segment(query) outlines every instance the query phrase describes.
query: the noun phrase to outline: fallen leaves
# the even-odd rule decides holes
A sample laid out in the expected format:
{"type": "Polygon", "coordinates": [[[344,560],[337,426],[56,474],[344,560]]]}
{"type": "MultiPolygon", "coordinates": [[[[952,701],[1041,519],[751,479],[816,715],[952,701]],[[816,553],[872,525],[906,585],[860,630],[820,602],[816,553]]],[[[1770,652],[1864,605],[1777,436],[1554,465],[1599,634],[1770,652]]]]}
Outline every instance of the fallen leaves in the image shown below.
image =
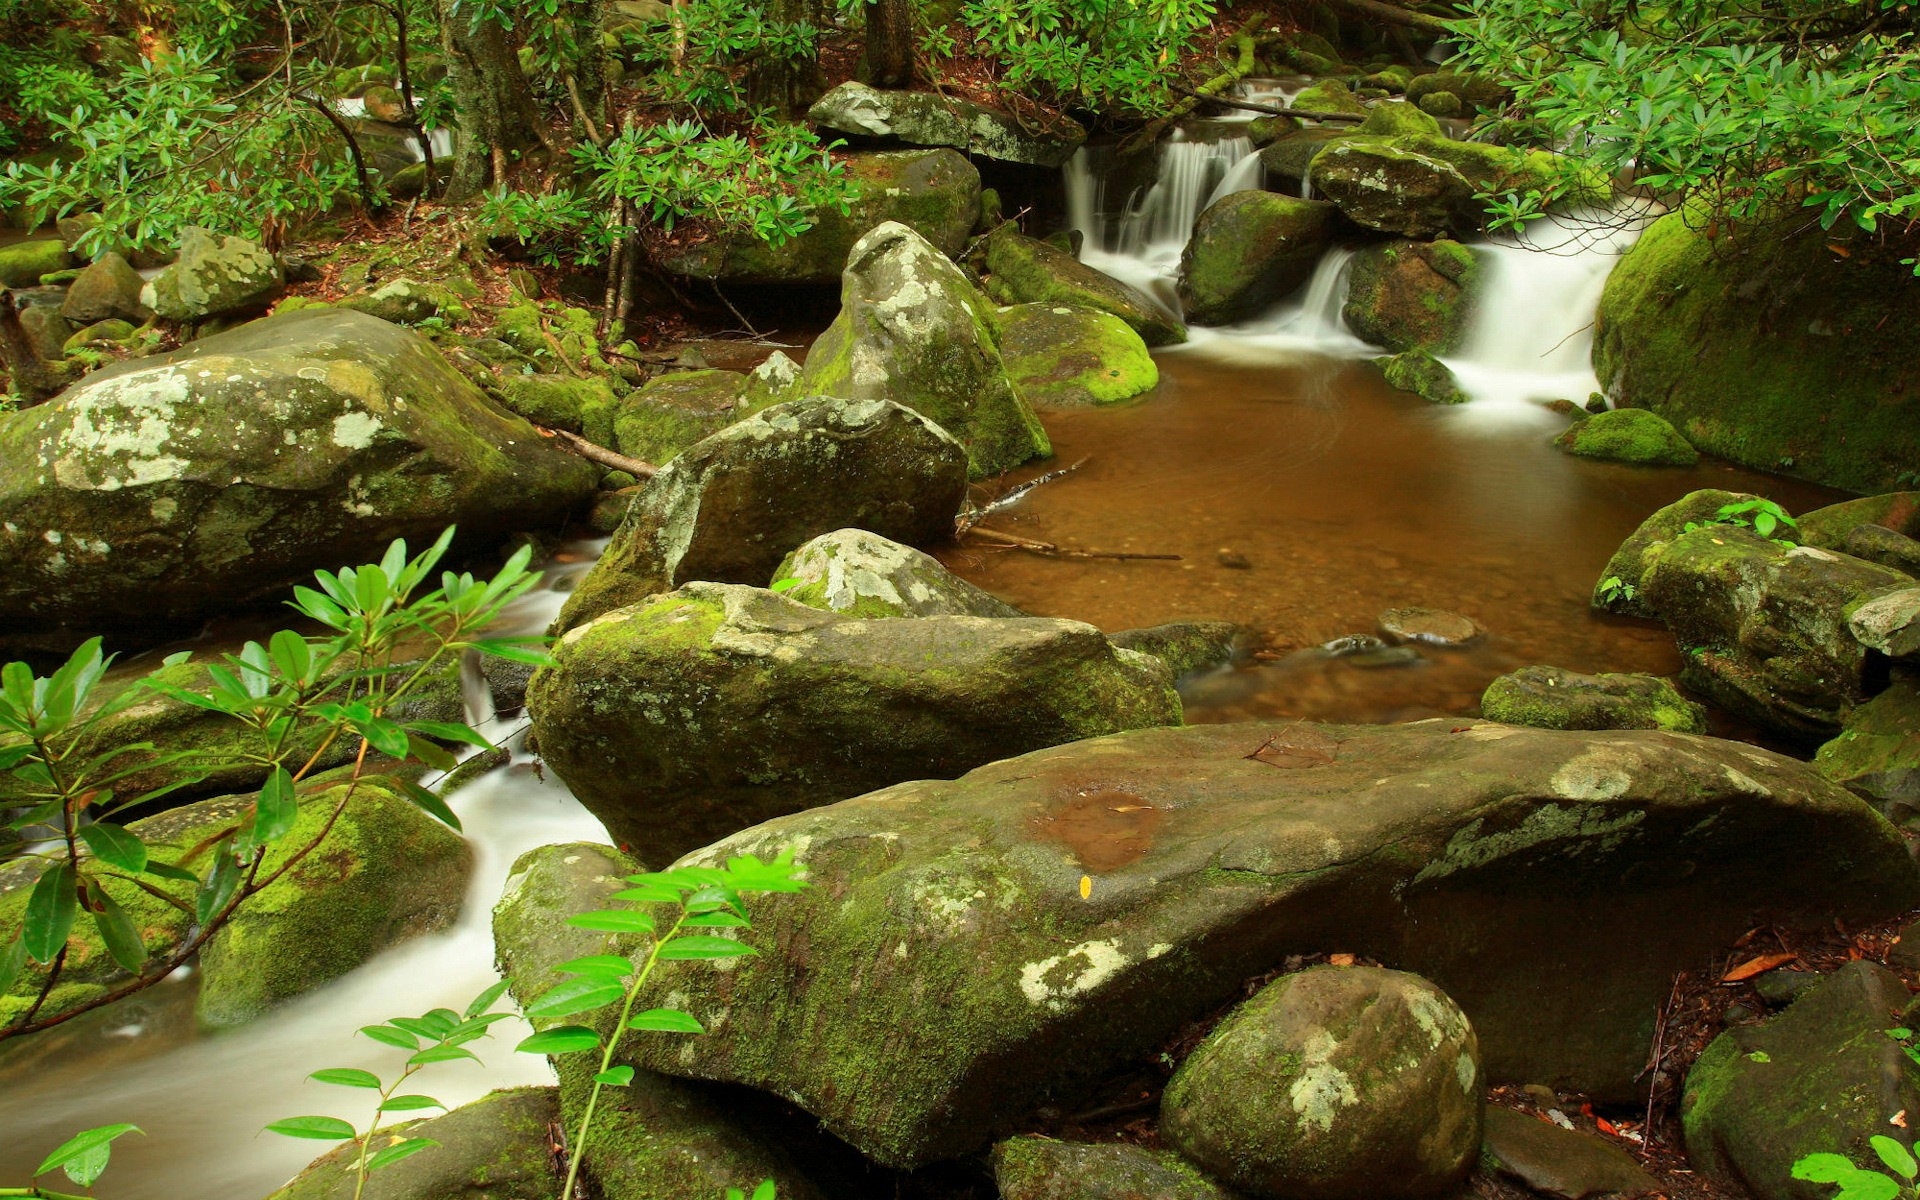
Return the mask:
{"type": "Polygon", "coordinates": [[[1738,983],[1755,977],[1797,960],[1798,955],[1791,953],[1771,953],[1757,956],[1729,969],[1721,978],[1721,983],[1738,983]]]}

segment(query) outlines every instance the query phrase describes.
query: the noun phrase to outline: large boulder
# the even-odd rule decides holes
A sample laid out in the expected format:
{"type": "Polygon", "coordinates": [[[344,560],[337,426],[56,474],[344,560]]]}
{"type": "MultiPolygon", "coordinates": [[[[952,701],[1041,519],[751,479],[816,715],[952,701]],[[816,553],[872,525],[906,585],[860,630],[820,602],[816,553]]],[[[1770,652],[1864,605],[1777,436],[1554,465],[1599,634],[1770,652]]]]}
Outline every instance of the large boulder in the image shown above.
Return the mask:
{"type": "Polygon", "coordinates": [[[1663,418],[1643,409],[1618,409],[1599,413],[1576,422],[1555,439],[1555,446],[1574,456],[1645,466],[1693,466],[1699,461],[1699,452],[1663,418]]]}
{"type": "Polygon", "coordinates": [[[1911,538],[1920,538],[1920,491],[1902,491],[1862,497],[1823,507],[1800,515],[1797,530],[1800,542],[1833,550],[1846,550],[1845,540],[1862,525],[1870,525],[1911,538]]]}
{"type": "Polygon", "coordinates": [[[999,351],[991,305],[941,251],[907,226],[888,221],[858,240],[845,264],[840,315],[813,344],[795,387],[800,394],[836,396],[856,400],[891,400],[916,410],[966,445],[973,476],[999,474],[1030,459],[1052,454],[1045,430],[1013,386],[999,351]]]}
{"type": "Polygon", "coordinates": [[[1820,748],[1813,763],[1824,775],[1866,797],[1892,818],[1907,823],[1920,813],[1920,681],[1899,678],[1884,691],[1846,714],[1840,734],[1820,748]]]}
{"type": "MultiPolygon", "coordinates": [[[[698,1041],[637,1050],[646,1066],[684,1076],[744,1083],[789,1097],[871,1157],[900,1166],[972,1151],[994,1130],[1124,1063],[1139,1060],[1291,955],[1347,950],[1434,980],[1468,1012],[1493,1079],[1575,1087],[1602,1097],[1632,1097],[1673,977],[1764,918],[1798,929],[1886,919],[1920,899],[1920,874],[1897,832],[1868,806],[1802,763],[1746,745],[1662,732],[1567,733],[1438,720],[1404,725],[1348,727],[1276,722],[1140,731],[1046,750],[980,768],[956,782],[918,781],[760,825],[689,857],[695,863],[794,847],[813,887],[756,903],[754,943],[761,953],[722,975],[681,976],[670,986],[712,1032],[698,1041]]],[[[873,632],[909,623],[865,622],[873,632]]]]}
{"type": "Polygon", "coordinates": [[[1362,249],[1351,260],[1348,292],[1342,308],[1343,322],[1358,336],[1395,354],[1416,348],[1440,355],[1460,348],[1479,298],[1482,270],[1472,248],[1450,240],[1429,242],[1395,241],[1362,249]]]}
{"type": "Polygon", "coordinates": [[[1345,217],[1366,228],[1409,238],[1430,239],[1458,231],[1470,232],[1478,227],[1480,210],[1472,183],[1449,162],[1394,143],[1343,141],[1314,156],[1311,179],[1317,193],[1331,201],[1345,217]]]}
{"type": "Polygon", "coordinates": [[[1616,403],[1648,408],[1667,418],[1698,448],[1731,461],[1862,493],[1902,486],[1920,460],[1920,364],[1907,333],[1920,323],[1920,283],[1894,252],[1865,237],[1850,239],[1814,228],[1791,234],[1760,228],[1713,238],[1702,215],[1687,211],[1668,215],[1651,224],[1608,277],[1596,320],[1593,360],[1597,376],[1616,403]]]}
{"type": "Polygon", "coordinates": [[[659,260],[662,268],[675,274],[713,280],[723,284],[791,284],[828,285],[838,283],[854,244],[876,226],[891,220],[909,226],[949,257],[960,254],[973,230],[980,208],[980,176],[964,156],[950,149],[850,154],[844,159],[849,176],[859,189],[859,196],[844,215],[828,205],[815,211],[816,225],[777,248],[748,236],[669,249],[659,260]]]}
{"type": "Polygon", "coordinates": [[[1077,1143],[1030,1135],[1011,1138],[996,1145],[992,1154],[994,1179],[1001,1200],[1236,1200],[1236,1195],[1175,1154],[1126,1143],[1077,1143]]]}
{"type": "Polygon", "coordinates": [[[213,317],[245,315],[263,311],[284,292],[285,276],[278,258],[257,243],[239,237],[220,235],[198,227],[188,227],[181,236],[176,259],[145,285],[139,298],[142,305],[164,320],[191,323],[213,317]]]}
{"type": "Polygon", "coordinates": [[[1041,302],[1093,309],[1117,316],[1135,330],[1150,347],[1181,343],[1187,339],[1186,326],[1145,293],[1085,264],[1065,250],[1004,227],[995,231],[988,241],[986,290],[997,302],[1008,305],[1041,302]]]}
{"type": "Polygon", "coordinates": [[[560,1200],[561,1181],[553,1172],[550,1130],[560,1117],[557,1093],[553,1087],[523,1087],[499,1090],[432,1119],[390,1126],[370,1144],[375,1153],[406,1138],[427,1138],[436,1144],[368,1176],[361,1190],[355,1166],[360,1150],[357,1142],[345,1143],[318,1159],[267,1200],[451,1200],[468,1197],[490,1200],[560,1200]]]}
{"type": "Polygon", "coordinates": [[[696,580],[764,585],[787,554],[815,536],[853,526],[908,544],[928,545],[948,540],[968,482],[965,448],[925,416],[887,401],[811,397],[772,407],[726,428],[677,455],[647,484],[606,551],[563,608],[557,627],[563,630],[605,612],[696,580]]]}
{"type": "Polygon", "coordinates": [[[1182,256],[1179,293],[1189,319],[1202,324],[1228,324],[1253,317],[1309,280],[1332,237],[1336,215],[1332,205],[1247,189],[1220,198],[1202,212],[1182,256]]]}
{"type": "Polygon", "coordinates": [[[1159,371],[1143,339],[1121,319],[1107,312],[1052,303],[1027,303],[1000,309],[995,314],[1003,360],[1016,393],[1035,408],[1081,407],[1116,403],[1139,396],[1159,384],[1159,371]]]}
{"type": "Polygon", "coordinates": [[[170,354],[106,367],[47,403],[0,420],[0,614],[12,637],[74,642],[106,625],[129,634],[181,628],[241,603],[279,594],[314,571],[377,554],[397,536],[429,542],[449,524],[458,524],[466,546],[509,531],[553,525],[592,492],[598,472],[491,403],[417,334],[354,312],[311,310],[260,320],[170,354]]]}
{"type": "Polygon", "coordinates": [[[38,286],[41,276],[69,269],[75,262],[64,242],[56,237],[21,241],[0,247],[0,286],[11,288],[32,288],[38,286]]]}
{"type": "Polygon", "coordinates": [[[1667,679],[1641,674],[1583,674],[1548,666],[1530,666],[1497,678],[1486,690],[1481,700],[1482,714],[1489,720],[1554,729],[1659,729],[1688,733],[1706,733],[1706,714],[1703,706],[1685,699],[1667,679]]]}
{"type": "Polygon", "coordinates": [[[1448,996],[1417,975],[1377,968],[1327,966],[1281,977],[1234,1010],[1178,1068],[1162,1097],[1160,1129],[1164,1139],[1187,1157],[1255,1196],[1289,1200],[1370,1200],[1434,1196],[1463,1181],[1480,1154],[1483,1100],[1478,1044],[1467,1018],[1448,996]]]}
{"type": "Polygon", "coordinates": [[[1681,1112],[1687,1152],[1693,1167],[1715,1181],[1741,1189],[1761,1200],[1829,1200],[1833,1185],[1793,1179],[1793,1163],[1812,1153],[1839,1153],[1868,1166],[1877,1162],[1868,1139],[1885,1135],[1910,1146],[1906,1117],[1920,1111],[1920,1069],[1886,1030],[1906,1025],[1912,1002],[1905,984],[1883,966],[1860,960],[1851,962],[1801,995],[1783,1013],[1762,1025],[1735,1026],[1715,1039],[1687,1073],[1681,1112]]]}
{"type": "Polygon", "coordinates": [[[928,554],[861,529],[842,529],[810,540],[787,557],[774,573],[773,586],[789,599],[825,611],[866,618],[945,616],[1022,617],[1029,615],[956,576],[928,554]]]}
{"type": "Polygon", "coordinates": [[[950,778],[997,758],[1077,739],[1180,720],[1180,703],[1160,661],[1114,647],[1093,627],[1061,619],[940,616],[906,620],[867,620],[813,609],[764,589],[693,583],[675,592],[605,614],[570,631],[553,649],[555,665],[533,676],[528,704],[542,757],[619,841],[650,862],[661,862],[760,821],[909,779],[950,778]]]}
{"type": "Polygon", "coordinates": [[[1045,129],[1032,128],[1032,123],[962,98],[927,92],[879,89],[850,80],[828,91],[808,109],[808,121],[823,130],[860,138],[876,138],[912,146],[951,147],[984,159],[1055,169],[1061,167],[1087,138],[1086,129],[1068,118],[1057,118],[1045,129]]]}
{"type": "Polygon", "coordinates": [[[1722,508],[1759,499],[1754,494],[1702,488],[1652,513],[1623,542],[1603,568],[1592,595],[1591,607],[1605,611],[1646,618],[1656,616],[1641,597],[1646,573],[1671,541],[1695,526],[1713,522],[1722,508]]]}
{"type": "Polygon", "coordinates": [[[708,369],[670,373],[656,377],[618,403],[612,422],[613,444],[624,454],[655,464],[666,463],[681,451],[753,412],[747,400],[748,376],[738,372],[708,369]]]}

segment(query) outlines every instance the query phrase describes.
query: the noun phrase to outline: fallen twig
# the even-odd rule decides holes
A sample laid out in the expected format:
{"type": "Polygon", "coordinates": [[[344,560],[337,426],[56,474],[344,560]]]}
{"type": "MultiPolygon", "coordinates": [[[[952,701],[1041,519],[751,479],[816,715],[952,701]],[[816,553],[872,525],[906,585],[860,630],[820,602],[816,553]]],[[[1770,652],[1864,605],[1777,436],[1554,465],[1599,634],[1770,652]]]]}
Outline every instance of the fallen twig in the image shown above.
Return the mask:
{"type": "Polygon", "coordinates": [[[1182,556],[1175,554],[1164,554],[1068,549],[1055,544],[1017,536],[975,526],[967,531],[969,535],[997,544],[1049,557],[1087,559],[1178,561],[1182,556]]]}
{"type": "Polygon", "coordinates": [[[656,475],[660,469],[656,466],[622,454],[594,443],[579,435],[566,430],[536,425],[543,434],[557,438],[582,457],[611,469],[625,471],[641,479],[649,479],[656,475]]]}
{"type": "Polygon", "coordinates": [[[964,535],[989,514],[1013,505],[1039,487],[1064,476],[1082,467],[1088,460],[1084,458],[1070,465],[1043,474],[1014,487],[983,505],[962,514],[956,521],[956,536],[964,535]]]}

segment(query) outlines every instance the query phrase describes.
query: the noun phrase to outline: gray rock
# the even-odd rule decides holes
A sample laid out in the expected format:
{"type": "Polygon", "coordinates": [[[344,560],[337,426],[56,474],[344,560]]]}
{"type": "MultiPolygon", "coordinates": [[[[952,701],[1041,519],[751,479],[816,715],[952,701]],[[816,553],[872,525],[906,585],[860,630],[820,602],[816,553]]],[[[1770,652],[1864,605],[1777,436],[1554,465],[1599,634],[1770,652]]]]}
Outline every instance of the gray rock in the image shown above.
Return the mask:
{"type": "Polygon", "coordinates": [[[1377,617],[1377,626],[1382,635],[1394,643],[1419,642],[1443,646],[1461,646],[1477,640],[1486,633],[1476,621],[1457,613],[1424,607],[1405,607],[1386,610],[1377,617]]]}
{"type": "Polygon", "coordinates": [[[152,318],[154,314],[141,300],[145,280],[118,254],[109,252],[83,270],[69,288],[60,310],[63,316],[80,327],[111,319],[121,319],[137,326],[152,318]]]}
{"type": "Polygon", "coordinates": [[[1535,1193],[1560,1200],[1595,1200],[1600,1197],[1618,1197],[1625,1200],[1658,1192],[1662,1185],[1644,1170],[1630,1153],[1593,1135],[1562,1128],[1549,1121],[1499,1106],[1488,1106],[1485,1115],[1485,1147],[1498,1171],[1523,1183],[1535,1193]]]}
{"type": "Polygon", "coordinates": [[[140,303],[166,321],[195,322],[212,317],[247,315],[262,311],[284,292],[284,274],[278,259],[260,245],[242,238],[215,234],[195,226],[183,231],[175,261],[143,286],[140,303]]]}
{"type": "Polygon", "coordinates": [[[1312,161],[1312,178],[1317,193],[1332,201],[1347,218],[1364,227],[1409,238],[1431,239],[1456,231],[1472,232],[1480,223],[1474,185],[1451,163],[1411,149],[1383,143],[1344,141],[1320,152],[1312,161]]]}
{"type": "Polygon", "coordinates": [[[63,358],[65,345],[74,332],[74,327],[60,312],[57,306],[46,304],[30,304],[21,308],[19,315],[22,329],[35,355],[45,361],[58,362],[63,358]]]}
{"type": "Polygon", "coordinates": [[[771,581],[788,599],[825,611],[866,618],[957,616],[1012,618],[1029,615],[952,574],[931,556],[864,530],[843,529],[811,539],[783,561],[771,581]]]}
{"type": "Polygon", "coordinates": [[[1002,112],[964,99],[927,92],[881,90],[853,80],[830,89],[808,110],[808,120],[821,129],[854,136],[880,138],[914,146],[951,147],[981,158],[1048,168],[1060,168],[1086,139],[1086,129],[1069,119],[1059,118],[1051,128],[1034,133],[1028,124],[1002,112]]]}
{"type": "Polygon", "coordinates": [[[1920,654],[1920,586],[1904,588],[1877,596],[1853,608],[1847,615],[1847,628],[1861,644],[1893,658],[1904,658],[1920,654]]]}
{"type": "Polygon", "coordinates": [[[1863,523],[1848,532],[1838,548],[1848,554],[1898,570],[1920,579],[1920,540],[1877,524],[1863,523]]]}
{"type": "Polygon", "coordinates": [[[1235,1195],[1176,1154],[1125,1143],[1072,1143],[1031,1135],[1012,1138],[995,1145],[992,1156],[995,1181],[1001,1200],[1235,1200],[1235,1195]]]}

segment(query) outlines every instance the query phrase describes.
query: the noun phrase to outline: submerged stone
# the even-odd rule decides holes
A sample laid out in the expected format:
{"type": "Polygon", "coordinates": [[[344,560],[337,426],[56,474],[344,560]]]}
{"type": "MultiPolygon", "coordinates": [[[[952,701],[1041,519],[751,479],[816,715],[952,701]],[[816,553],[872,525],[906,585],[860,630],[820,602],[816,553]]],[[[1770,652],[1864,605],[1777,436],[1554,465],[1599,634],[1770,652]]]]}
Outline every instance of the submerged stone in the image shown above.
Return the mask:
{"type": "Polygon", "coordinates": [[[1443,646],[1459,646],[1475,641],[1484,636],[1484,629],[1471,618],[1445,610],[1422,607],[1405,607],[1386,610],[1377,619],[1379,631],[1394,643],[1419,642],[1443,646]]]}

